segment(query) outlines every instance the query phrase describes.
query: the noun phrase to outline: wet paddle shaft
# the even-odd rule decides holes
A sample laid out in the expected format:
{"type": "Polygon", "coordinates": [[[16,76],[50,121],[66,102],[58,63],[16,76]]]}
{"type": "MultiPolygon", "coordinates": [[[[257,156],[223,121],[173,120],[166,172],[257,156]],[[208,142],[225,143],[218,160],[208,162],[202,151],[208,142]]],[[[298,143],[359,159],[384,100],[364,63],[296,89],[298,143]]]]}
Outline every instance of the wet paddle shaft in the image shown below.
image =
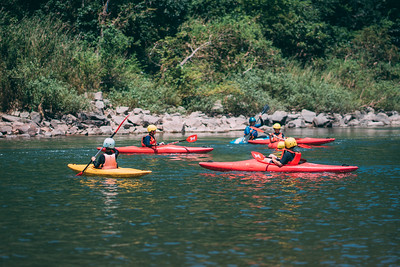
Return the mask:
{"type": "MultiPolygon", "coordinates": [[[[122,125],[127,119],[131,114],[132,113],[128,114],[120,124],[118,127],[110,137],[111,138],[113,138],[118,131],[122,125]]],[[[77,174],[76,176],[81,176],[89,166],[92,162],[92,160],[90,160],[90,161],[83,170],[83,171],[77,174]]],[[[96,158],[100,152],[101,152],[104,147],[103,145],[102,148],[99,150],[98,151],[94,157],[96,158]]]]}

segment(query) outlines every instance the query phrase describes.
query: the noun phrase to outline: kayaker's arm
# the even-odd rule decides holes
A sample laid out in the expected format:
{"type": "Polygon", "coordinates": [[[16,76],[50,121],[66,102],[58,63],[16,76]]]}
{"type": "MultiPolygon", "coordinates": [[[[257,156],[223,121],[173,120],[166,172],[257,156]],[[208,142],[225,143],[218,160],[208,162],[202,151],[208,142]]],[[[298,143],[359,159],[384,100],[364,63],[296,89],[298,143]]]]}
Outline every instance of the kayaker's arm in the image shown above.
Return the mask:
{"type": "Polygon", "coordinates": [[[101,154],[97,160],[94,159],[93,161],[94,156],[92,159],[93,163],[95,168],[100,168],[98,167],[105,163],[105,158],[103,154],[101,154]]]}

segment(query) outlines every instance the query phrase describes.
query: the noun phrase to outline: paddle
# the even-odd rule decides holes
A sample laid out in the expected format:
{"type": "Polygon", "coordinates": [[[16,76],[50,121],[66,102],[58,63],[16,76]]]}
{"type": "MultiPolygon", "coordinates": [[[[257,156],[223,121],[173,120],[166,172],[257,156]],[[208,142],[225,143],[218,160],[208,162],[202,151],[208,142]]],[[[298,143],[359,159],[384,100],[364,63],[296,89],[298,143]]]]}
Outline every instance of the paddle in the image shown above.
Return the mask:
{"type": "MultiPolygon", "coordinates": [[[[311,149],[312,147],[308,145],[302,144],[298,144],[296,145],[302,148],[311,149]]],[[[268,133],[258,128],[251,126],[250,127],[250,128],[255,130],[259,132],[266,133],[268,136],[268,133]]],[[[284,141],[284,139],[277,137],[278,138],[283,141],[284,141]]]]}
{"type": "MultiPolygon", "coordinates": [[[[122,125],[127,119],[131,114],[132,113],[128,114],[120,124],[118,127],[110,137],[111,138],[113,138],[118,131],[122,125]]],[[[84,171],[82,171],[75,176],[81,176],[92,162],[92,160],[90,160],[90,161],[83,170],[84,171]]],[[[103,145],[102,148],[99,150],[98,151],[94,157],[96,158],[100,152],[101,152],[104,147],[103,145]]]]}
{"type": "MultiPolygon", "coordinates": [[[[267,112],[268,112],[270,108],[268,104],[266,104],[263,108],[262,113],[261,111],[261,115],[262,115],[267,112]]],[[[245,142],[247,142],[249,139],[251,135],[251,133],[250,133],[244,137],[245,142]]],[[[251,128],[253,129],[251,125],[250,128],[251,128]]],[[[258,122],[258,119],[257,120],[258,122]]]]}
{"type": "Polygon", "coordinates": [[[260,162],[264,163],[268,163],[264,161],[266,157],[261,153],[260,152],[252,151],[251,153],[253,158],[260,162]]]}
{"type": "Polygon", "coordinates": [[[196,135],[192,135],[188,137],[185,139],[169,143],[166,145],[170,145],[186,141],[191,143],[192,142],[198,141],[197,140],[197,135],[195,134],[196,135]]]}

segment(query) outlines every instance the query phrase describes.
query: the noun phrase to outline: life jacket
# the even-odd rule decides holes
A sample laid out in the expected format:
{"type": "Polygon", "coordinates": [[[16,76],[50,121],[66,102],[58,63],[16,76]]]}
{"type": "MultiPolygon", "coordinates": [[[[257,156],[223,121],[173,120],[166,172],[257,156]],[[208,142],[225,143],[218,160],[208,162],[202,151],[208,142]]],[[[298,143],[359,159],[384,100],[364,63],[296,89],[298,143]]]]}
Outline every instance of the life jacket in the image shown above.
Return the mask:
{"type": "Polygon", "coordinates": [[[282,158],[284,150],[285,149],[274,149],[276,150],[272,153],[278,157],[276,158],[282,158]]]}
{"type": "Polygon", "coordinates": [[[103,154],[105,158],[105,163],[102,165],[102,169],[114,169],[118,168],[118,166],[116,160],[115,154],[107,155],[109,154],[103,154]]]}
{"type": "Polygon", "coordinates": [[[274,132],[272,135],[272,137],[270,141],[272,142],[276,142],[279,141],[284,140],[283,134],[281,131],[277,136],[274,132]]]}
{"type": "Polygon", "coordinates": [[[286,164],[289,165],[298,165],[301,159],[301,154],[302,153],[298,152],[291,151],[287,149],[283,149],[283,151],[282,155],[280,159],[282,159],[283,155],[285,151],[289,151],[290,153],[294,153],[295,155],[293,159],[293,160],[290,161],[286,164]]]}
{"type": "MultiPolygon", "coordinates": [[[[150,136],[150,144],[152,145],[156,145],[156,139],[151,135],[147,135],[150,136]]],[[[141,139],[141,143],[142,147],[146,147],[146,145],[144,143],[144,138],[147,136],[145,136],[141,139]]]]}

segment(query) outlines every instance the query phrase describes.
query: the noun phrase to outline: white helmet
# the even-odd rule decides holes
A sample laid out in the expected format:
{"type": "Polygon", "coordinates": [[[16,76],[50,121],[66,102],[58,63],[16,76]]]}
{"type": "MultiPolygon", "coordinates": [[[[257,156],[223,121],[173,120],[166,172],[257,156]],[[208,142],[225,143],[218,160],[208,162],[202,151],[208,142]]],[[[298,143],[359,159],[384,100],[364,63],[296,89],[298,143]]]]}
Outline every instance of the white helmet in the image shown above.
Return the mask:
{"type": "Polygon", "coordinates": [[[103,147],[108,148],[115,148],[115,143],[114,139],[110,138],[106,138],[103,143],[103,147]]]}

